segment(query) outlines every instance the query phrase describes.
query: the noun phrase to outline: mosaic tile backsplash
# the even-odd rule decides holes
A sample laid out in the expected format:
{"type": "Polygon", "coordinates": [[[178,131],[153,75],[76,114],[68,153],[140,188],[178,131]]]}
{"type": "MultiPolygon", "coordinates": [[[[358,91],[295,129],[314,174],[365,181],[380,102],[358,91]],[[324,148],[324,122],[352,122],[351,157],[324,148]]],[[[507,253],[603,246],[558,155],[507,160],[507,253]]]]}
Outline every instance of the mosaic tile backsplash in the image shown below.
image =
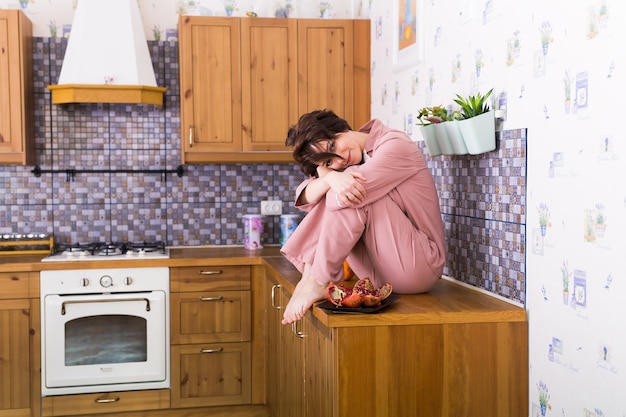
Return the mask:
{"type": "MultiPolygon", "coordinates": [[[[164,106],[109,104],[88,104],[52,105],[47,85],[57,83],[67,39],[63,38],[34,38],[35,114],[38,165],[45,171],[57,171],[36,177],[31,166],[0,166],[0,233],[53,233],[57,242],[164,240],[170,246],[193,245],[243,245],[242,214],[259,214],[261,199],[279,199],[284,201],[284,213],[298,213],[292,206],[293,191],[304,177],[296,164],[230,164],[186,165],[182,178],[173,173],[129,173],[130,169],[174,170],[181,162],[177,42],[149,41],[158,85],[167,87],[164,106]],[[70,174],[71,169],[94,172],[70,174]]],[[[438,188],[448,241],[448,259],[444,274],[518,302],[524,303],[525,198],[526,130],[519,129],[501,132],[498,151],[476,156],[439,156],[428,160],[438,188]]],[[[278,244],[280,234],[278,217],[265,217],[264,244],[278,244]]]]}

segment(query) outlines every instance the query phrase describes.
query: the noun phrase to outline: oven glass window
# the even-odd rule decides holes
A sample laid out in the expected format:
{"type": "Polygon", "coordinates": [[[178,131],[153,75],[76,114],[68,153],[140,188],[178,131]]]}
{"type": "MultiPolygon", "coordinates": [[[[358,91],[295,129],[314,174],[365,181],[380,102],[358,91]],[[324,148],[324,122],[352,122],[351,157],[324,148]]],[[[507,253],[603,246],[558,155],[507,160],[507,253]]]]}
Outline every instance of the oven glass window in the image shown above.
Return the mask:
{"type": "Polygon", "coordinates": [[[72,366],[141,362],[145,362],[147,358],[147,324],[145,318],[129,315],[99,315],[78,318],[65,323],[65,366],[72,366]]]}

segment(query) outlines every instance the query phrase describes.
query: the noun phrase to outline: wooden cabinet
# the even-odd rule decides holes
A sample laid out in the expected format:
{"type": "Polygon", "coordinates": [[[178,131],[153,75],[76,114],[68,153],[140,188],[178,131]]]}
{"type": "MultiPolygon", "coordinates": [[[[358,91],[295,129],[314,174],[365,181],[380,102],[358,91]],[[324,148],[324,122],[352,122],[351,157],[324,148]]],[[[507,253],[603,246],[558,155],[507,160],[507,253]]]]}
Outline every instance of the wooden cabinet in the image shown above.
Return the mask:
{"type": "Polygon", "coordinates": [[[284,144],[288,128],[296,122],[301,114],[318,108],[329,108],[346,119],[355,130],[370,119],[370,41],[369,20],[238,18],[180,16],[179,24],[179,46],[181,97],[181,130],[183,163],[232,162],[293,162],[290,150],[284,144]]]}
{"type": "Polygon", "coordinates": [[[270,280],[270,287],[267,293],[270,298],[270,307],[268,311],[267,324],[268,328],[266,345],[268,354],[267,381],[267,402],[273,413],[274,417],[302,416],[304,401],[304,344],[296,334],[296,327],[290,325],[286,326],[281,324],[283,312],[290,296],[275,280],[270,280]]]}
{"type": "Polygon", "coordinates": [[[332,337],[325,328],[319,326],[316,319],[309,314],[301,320],[290,325],[281,325],[283,310],[291,296],[276,281],[269,277],[266,291],[269,296],[269,304],[267,322],[268,329],[267,336],[268,355],[267,362],[267,402],[275,417],[304,416],[333,416],[331,408],[335,391],[329,370],[333,369],[334,360],[332,354],[332,337]]]}
{"type": "Polygon", "coordinates": [[[217,267],[183,267],[171,269],[171,339],[172,385],[171,407],[175,408],[241,404],[249,404],[251,400],[251,318],[250,266],[221,266],[217,267]]]}
{"type": "Polygon", "coordinates": [[[34,402],[38,397],[39,391],[35,360],[39,350],[35,344],[39,334],[38,327],[39,319],[38,314],[39,310],[37,300],[30,298],[29,281],[30,272],[18,272],[16,273],[0,273],[0,339],[0,417],[24,417],[34,415],[39,415],[39,401],[34,402]]]}
{"type": "MultiPolygon", "coordinates": [[[[268,323],[267,344],[273,348],[267,351],[268,371],[268,403],[276,416],[309,416],[340,417],[354,415],[369,417],[385,416],[432,417],[474,416],[497,417],[501,416],[524,417],[528,415],[528,328],[524,310],[479,292],[442,279],[428,294],[404,295],[380,314],[337,314],[314,308],[292,328],[278,324],[280,316],[268,309],[268,323]],[[270,381],[280,381],[273,387],[270,381]]],[[[287,268],[282,260],[266,259],[268,284],[272,288],[285,282],[287,268]]],[[[280,307],[287,304],[289,293],[280,287],[280,307]]]]}
{"type": "Polygon", "coordinates": [[[34,164],[35,158],[34,140],[33,105],[32,32],[32,24],[20,10],[0,10],[0,164],[34,164]]]}

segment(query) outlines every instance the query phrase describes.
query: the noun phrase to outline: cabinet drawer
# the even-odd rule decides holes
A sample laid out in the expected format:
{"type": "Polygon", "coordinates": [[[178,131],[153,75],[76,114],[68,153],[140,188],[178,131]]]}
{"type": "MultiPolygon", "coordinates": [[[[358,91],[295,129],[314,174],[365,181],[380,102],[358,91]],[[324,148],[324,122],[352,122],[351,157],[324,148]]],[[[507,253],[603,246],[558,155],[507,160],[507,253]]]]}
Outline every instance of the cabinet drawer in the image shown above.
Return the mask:
{"type": "Polygon", "coordinates": [[[250,291],[223,291],[217,292],[171,293],[171,340],[173,344],[188,343],[237,342],[250,340],[251,332],[251,296],[250,291]]]}
{"type": "Polygon", "coordinates": [[[204,291],[227,290],[250,290],[250,278],[251,272],[249,266],[198,266],[192,267],[171,268],[171,292],[189,292],[204,291]]]}
{"type": "Polygon", "coordinates": [[[29,272],[16,272],[14,273],[0,273],[0,299],[29,298],[29,272]]]}
{"type": "Polygon", "coordinates": [[[43,406],[42,411],[42,416],[62,416],[109,413],[142,410],[168,409],[170,405],[170,391],[166,389],[163,390],[151,390],[120,392],[87,394],[57,396],[49,397],[43,397],[42,402],[43,406]]]}
{"type": "Polygon", "coordinates": [[[250,343],[223,343],[221,344],[187,345],[173,346],[171,351],[172,359],[172,408],[244,404],[249,404],[251,400],[251,350],[250,343]]]}

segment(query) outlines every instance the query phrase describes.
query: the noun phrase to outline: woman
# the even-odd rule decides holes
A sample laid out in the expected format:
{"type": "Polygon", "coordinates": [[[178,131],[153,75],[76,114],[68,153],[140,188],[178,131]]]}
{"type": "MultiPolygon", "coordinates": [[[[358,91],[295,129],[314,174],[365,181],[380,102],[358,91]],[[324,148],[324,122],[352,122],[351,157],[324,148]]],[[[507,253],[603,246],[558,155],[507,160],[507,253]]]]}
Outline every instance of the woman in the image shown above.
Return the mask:
{"type": "Polygon", "coordinates": [[[296,206],[308,213],[280,251],[303,275],[285,309],[282,324],[289,324],[302,318],[314,302],[324,298],[328,283],[341,281],[343,277],[343,261],[346,260],[357,276],[370,278],[377,288],[389,282],[393,287],[394,292],[403,294],[427,292],[442,275],[445,258],[445,239],[437,193],[432,176],[419,149],[404,132],[391,129],[374,119],[357,131],[353,131],[345,120],[328,110],[317,110],[302,116],[296,125],[289,129],[286,145],[293,147],[293,156],[309,179],[302,182],[296,190],[296,206]]]}

